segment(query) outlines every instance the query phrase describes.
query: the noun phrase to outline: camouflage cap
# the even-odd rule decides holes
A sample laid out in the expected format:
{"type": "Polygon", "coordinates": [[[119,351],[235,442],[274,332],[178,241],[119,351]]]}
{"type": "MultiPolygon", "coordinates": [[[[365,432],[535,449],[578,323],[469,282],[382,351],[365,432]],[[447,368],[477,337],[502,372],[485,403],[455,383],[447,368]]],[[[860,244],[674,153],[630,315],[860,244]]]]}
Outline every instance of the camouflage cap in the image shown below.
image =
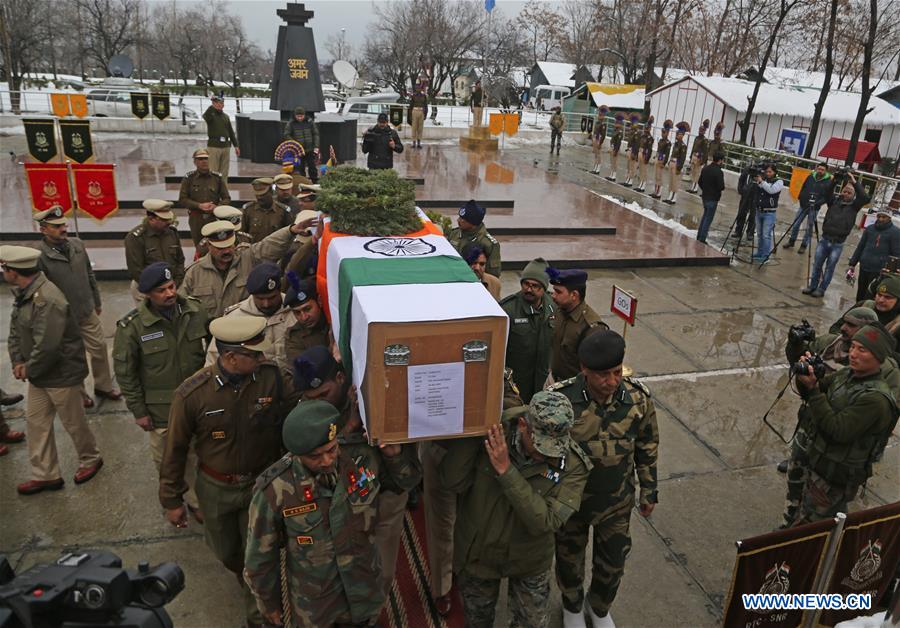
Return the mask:
{"type": "Polygon", "coordinates": [[[574,412],[571,404],[567,397],[561,393],[553,391],[542,391],[537,393],[532,397],[528,410],[527,419],[533,430],[532,438],[535,449],[543,455],[551,457],[560,457],[564,456],[571,443],[570,431],[574,423],[574,412]]]}
{"type": "Polygon", "coordinates": [[[328,402],[320,400],[311,400],[301,402],[295,406],[284,420],[282,431],[282,437],[285,448],[295,455],[304,455],[328,443],[336,438],[340,416],[340,412],[328,402]]]}
{"type": "Polygon", "coordinates": [[[900,298],[900,276],[892,273],[884,276],[879,283],[877,289],[875,290],[876,294],[887,294],[896,298],[900,298]]]}

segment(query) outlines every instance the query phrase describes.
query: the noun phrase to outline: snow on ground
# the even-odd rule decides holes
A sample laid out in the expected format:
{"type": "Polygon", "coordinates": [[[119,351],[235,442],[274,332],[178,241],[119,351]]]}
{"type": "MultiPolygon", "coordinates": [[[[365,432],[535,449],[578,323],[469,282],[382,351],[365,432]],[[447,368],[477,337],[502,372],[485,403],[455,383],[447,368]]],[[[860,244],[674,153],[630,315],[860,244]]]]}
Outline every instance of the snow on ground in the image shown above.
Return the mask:
{"type": "Polygon", "coordinates": [[[651,209],[646,208],[634,201],[629,202],[611,195],[601,194],[591,190],[591,193],[605,199],[623,206],[628,209],[650,220],[663,225],[672,230],[692,238],[696,236],[696,231],[688,228],[675,220],[663,218],[651,209]]]}
{"type": "Polygon", "coordinates": [[[887,612],[883,612],[870,616],[862,616],[841,622],[835,625],[835,628],[878,628],[883,625],[882,621],[886,620],[887,612]]]}

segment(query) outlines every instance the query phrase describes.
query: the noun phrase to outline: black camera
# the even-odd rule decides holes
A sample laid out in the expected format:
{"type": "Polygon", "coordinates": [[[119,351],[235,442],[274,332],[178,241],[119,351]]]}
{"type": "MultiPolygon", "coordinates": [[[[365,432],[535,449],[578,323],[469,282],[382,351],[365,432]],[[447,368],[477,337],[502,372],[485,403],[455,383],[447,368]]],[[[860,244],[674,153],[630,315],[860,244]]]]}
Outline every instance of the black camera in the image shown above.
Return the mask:
{"type": "Polygon", "coordinates": [[[793,343],[811,342],[815,340],[816,334],[815,330],[812,326],[806,319],[802,319],[801,324],[794,325],[789,328],[789,340],[793,343]]]}
{"type": "Polygon", "coordinates": [[[852,169],[850,167],[846,166],[842,166],[836,169],[836,174],[841,175],[846,175],[850,173],[852,169]]]}
{"type": "Polygon", "coordinates": [[[812,367],[815,378],[821,380],[827,373],[828,367],[822,358],[817,354],[812,354],[811,356],[804,358],[797,362],[791,365],[791,370],[794,375],[808,375],[808,367],[812,367]]]}
{"type": "Polygon", "coordinates": [[[163,563],[152,568],[145,562],[139,563],[137,571],[125,571],[120,558],[112,553],[99,551],[91,553],[65,554],[54,563],[37,565],[16,576],[5,556],[0,555],[0,628],[51,628],[75,626],[131,626],[137,628],[168,628],[174,625],[164,606],[175,598],[184,588],[184,573],[175,563],[163,563]]]}

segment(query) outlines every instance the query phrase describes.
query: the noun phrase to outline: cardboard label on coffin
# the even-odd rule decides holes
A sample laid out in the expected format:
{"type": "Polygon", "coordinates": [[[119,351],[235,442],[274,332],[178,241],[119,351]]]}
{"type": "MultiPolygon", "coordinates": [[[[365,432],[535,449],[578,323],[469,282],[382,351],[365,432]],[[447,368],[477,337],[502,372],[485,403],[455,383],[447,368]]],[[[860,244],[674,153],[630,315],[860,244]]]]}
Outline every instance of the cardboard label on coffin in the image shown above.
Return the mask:
{"type": "MultiPolygon", "coordinates": [[[[486,433],[488,427],[499,421],[502,405],[506,334],[506,321],[498,317],[482,317],[462,320],[398,323],[381,322],[369,324],[367,361],[362,387],[361,403],[365,404],[368,432],[372,443],[396,443],[443,438],[473,436],[486,433]],[[462,424],[458,425],[448,419],[441,435],[418,435],[422,430],[411,424],[410,409],[413,402],[409,373],[410,367],[434,365],[438,373],[443,366],[461,364],[464,375],[462,386],[462,424]],[[385,349],[398,346],[408,348],[408,364],[385,364],[391,360],[385,353],[385,349]],[[465,356],[464,346],[470,343],[484,343],[487,352],[472,356],[465,356]]],[[[428,401],[434,415],[451,414],[446,407],[451,405],[440,398],[443,390],[431,388],[435,395],[428,401]]]]}

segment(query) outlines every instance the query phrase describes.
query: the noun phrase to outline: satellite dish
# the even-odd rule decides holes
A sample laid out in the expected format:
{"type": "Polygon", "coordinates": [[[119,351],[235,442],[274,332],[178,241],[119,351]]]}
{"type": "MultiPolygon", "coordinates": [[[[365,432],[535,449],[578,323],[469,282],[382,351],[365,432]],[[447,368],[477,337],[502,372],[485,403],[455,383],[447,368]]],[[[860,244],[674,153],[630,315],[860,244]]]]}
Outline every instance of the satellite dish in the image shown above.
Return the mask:
{"type": "Polygon", "coordinates": [[[332,67],[332,71],[337,81],[343,86],[349,89],[353,89],[356,85],[358,77],[358,73],[352,64],[344,60],[336,60],[332,67]]]}
{"type": "Polygon", "coordinates": [[[112,57],[108,63],[107,69],[111,77],[117,77],[126,78],[130,77],[134,69],[134,65],[131,59],[127,55],[121,54],[117,54],[112,57]]]}

